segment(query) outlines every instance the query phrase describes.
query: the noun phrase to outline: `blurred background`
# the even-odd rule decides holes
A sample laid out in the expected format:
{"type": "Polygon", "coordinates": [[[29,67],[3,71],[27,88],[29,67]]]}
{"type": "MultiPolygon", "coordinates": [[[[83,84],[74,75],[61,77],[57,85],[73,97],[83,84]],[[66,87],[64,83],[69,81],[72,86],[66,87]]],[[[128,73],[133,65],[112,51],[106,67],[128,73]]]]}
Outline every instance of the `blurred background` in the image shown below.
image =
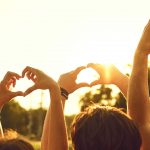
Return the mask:
{"type": "MultiPolygon", "coordinates": [[[[117,66],[121,72],[129,76],[132,68],[132,62],[134,51],[135,50],[139,39],[145,25],[149,21],[150,8],[149,10],[150,2],[147,0],[125,0],[127,1],[119,0],[91,0],[74,0],[54,0],[56,1],[49,0],[0,0],[0,65],[0,78],[2,79],[4,75],[7,71],[14,71],[20,74],[26,66],[30,66],[38,68],[47,73],[57,81],[60,75],[82,65],[86,65],[91,62],[96,63],[113,64],[117,66]]],[[[35,145],[39,145],[39,141],[41,136],[44,117],[50,102],[48,91],[37,90],[24,98],[20,97],[16,97],[15,100],[7,104],[2,111],[2,124],[5,129],[11,128],[18,131],[21,134],[28,137],[31,141],[35,141],[35,145]]],[[[65,113],[69,134],[69,126],[75,114],[82,110],[93,102],[102,104],[103,105],[110,105],[123,108],[126,112],[126,105],[125,100],[118,88],[113,85],[99,85],[92,88],[81,88],[69,96],[69,99],[66,103],[65,113]]],[[[24,91],[33,84],[33,83],[26,78],[17,81],[17,84],[13,91],[21,90],[24,91]]],[[[79,74],[77,81],[80,82],[84,81],[89,82],[95,80],[96,75],[90,71],[79,74]]]]}

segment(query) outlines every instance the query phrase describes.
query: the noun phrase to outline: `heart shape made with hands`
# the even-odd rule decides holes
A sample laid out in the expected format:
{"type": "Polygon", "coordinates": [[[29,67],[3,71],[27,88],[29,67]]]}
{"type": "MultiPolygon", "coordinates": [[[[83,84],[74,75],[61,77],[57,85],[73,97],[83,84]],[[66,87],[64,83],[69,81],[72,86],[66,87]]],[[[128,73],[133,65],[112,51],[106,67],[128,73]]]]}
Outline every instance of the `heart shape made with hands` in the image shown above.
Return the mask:
{"type": "MultiPolygon", "coordinates": [[[[89,84],[96,80],[97,80],[101,77],[100,76],[94,69],[90,68],[86,68],[86,69],[81,70],[77,76],[76,83],[84,83],[82,82],[89,84]]],[[[16,80],[16,84],[15,87],[12,87],[11,90],[12,91],[14,92],[21,91],[24,93],[27,89],[34,85],[34,83],[31,79],[30,81],[25,75],[24,78],[20,78],[19,80],[16,80]]]]}
{"type": "Polygon", "coordinates": [[[82,82],[90,84],[91,83],[94,81],[99,79],[100,77],[100,76],[94,69],[90,68],[85,68],[87,69],[84,69],[81,71],[79,73],[76,80],[76,83],[82,83],[82,82]]]}
{"type": "Polygon", "coordinates": [[[23,78],[18,79],[20,80],[16,80],[16,84],[15,87],[12,87],[11,90],[12,91],[14,92],[21,91],[24,93],[27,89],[34,85],[33,81],[28,79],[26,76],[23,78]]]}

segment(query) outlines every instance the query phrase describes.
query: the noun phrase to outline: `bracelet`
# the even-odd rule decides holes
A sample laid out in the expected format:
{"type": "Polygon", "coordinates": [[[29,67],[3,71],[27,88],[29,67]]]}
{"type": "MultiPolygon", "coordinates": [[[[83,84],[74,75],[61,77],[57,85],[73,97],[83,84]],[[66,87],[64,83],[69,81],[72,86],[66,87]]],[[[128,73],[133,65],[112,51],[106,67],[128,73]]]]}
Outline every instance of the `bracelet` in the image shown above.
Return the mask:
{"type": "Polygon", "coordinates": [[[68,99],[68,95],[69,95],[68,91],[63,88],[60,87],[61,95],[67,99],[68,99]]]}

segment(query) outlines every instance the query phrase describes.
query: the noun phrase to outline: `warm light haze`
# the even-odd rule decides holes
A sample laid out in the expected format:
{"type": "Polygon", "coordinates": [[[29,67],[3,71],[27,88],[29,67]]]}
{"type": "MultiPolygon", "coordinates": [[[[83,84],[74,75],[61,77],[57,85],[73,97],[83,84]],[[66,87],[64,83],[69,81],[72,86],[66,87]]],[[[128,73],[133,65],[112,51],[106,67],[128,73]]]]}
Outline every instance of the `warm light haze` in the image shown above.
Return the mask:
{"type": "MultiPolygon", "coordinates": [[[[72,70],[81,65],[86,65],[91,62],[96,63],[111,63],[116,65],[122,72],[127,73],[127,64],[132,64],[133,54],[141,34],[145,25],[148,21],[150,17],[150,2],[145,0],[134,0],[132,1],[128,0],[124,1],[116,0],[112,1],[108,0],[103,1],[101,0],[78,0],[74,1],[70,0],[57,0],[53,1],[49,0],[0,0],[0,65],[0,77],[1,79],[8,70],[18,72],[20,75],[25,66],[30,66],[38,68],[44,71],[56,80],[57,80],[60,74],[72,70]]],[[[40,91],[36,91],[24,98],[18,97],[16,98],[24,108],[35,108],[41,106],[40,99],[44,101],[42,105],[43,107],[47,107],[49,102],[49,97],[47,91],[43,93],[40,91]]],[[[78,112],[78,101],[80,97],[86,91],[90,88],[83,88],[70,95],[66,105],[65,113],[70,114],[78,112]]],[[[24,90],[33,84],[25,78],[21,81],[18,81],[17,87],[13,90],[24,90]]],[[[93,79],[91,74],[90,81],[86,78],[80,77],[79,81],[85,80],[89,83],[98,76],[95,74],[93,79]]]]}

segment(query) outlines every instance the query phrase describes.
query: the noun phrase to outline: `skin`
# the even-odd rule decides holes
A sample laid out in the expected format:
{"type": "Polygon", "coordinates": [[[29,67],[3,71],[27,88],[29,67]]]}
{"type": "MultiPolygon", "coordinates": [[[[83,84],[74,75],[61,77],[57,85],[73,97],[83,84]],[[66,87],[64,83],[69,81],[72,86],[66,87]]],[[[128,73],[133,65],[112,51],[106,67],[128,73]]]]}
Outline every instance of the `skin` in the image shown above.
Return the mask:
{"type": "MultiPolygon", "coordinates": [[[[91,86],[87,83],[78,83],[77,85],[76,81],[77,77],[80,72],[86,68],[85,66],[80,66],[82,67],[79,67],[69,72],[65,73],[61,75],[60,76],[58,80],[58,85],[66,90],[68,90],[66,91],[70,94],[72,93],[78,89],[83,87],[87,87],[91,86]]],[[[65,101],[66,99],[62,96],[61,96],[63,104],[64,105],[65,105],[65,101]]]]}
{"type": "Polygon", "coordinates": [[[145,150],[150,150],[150,146],[149,142],[150,136],[150,104],[149,97],[148,78],[148,55],[150,52],[150,21],[149,21],[144,30],[136,50],[135,51],[134,59],[133,63],[133,67],[131,75],[129,84],[128,97],[128,113],[137,124],[139,128],[142,138],[142,149],[145,150]]]}
{"type": "Polygon", "coordinates": [[[44,124],[41,142],[41,150],[45,150],[45,149],[49,150],[53,149],[58,150],[68,150],[68,146],[66,129],[64,117],[63,112],[63,104],[65,103],[65,99],[64,97],[60,95],[60,87],[65,88],[69,93],[70,94],[72,93],[76,90],[81,87],[88,86],[88,84],[86,83],[82,83],[78,84],[75,82],[77,78],[77,76],[81,70],[85,69],[85,67],[79,67],[76,69],[70,72],[64,74],[59,77],[58,83],[46,74],[40,70],[27,66],[22,72],[22,76],[19,75],[13,72],[8,72],[5,76],[0,85],[0,108],[2,108],[4,104],[11,100],[13,98],[17,96],[25,96],[29,94],[35,90],[40,89],[44,90],[48,89],[50,94],[50,99],[51,101],[50,106],[47,112],[44,124]],[[10,89],[11,84],[14,87],[16,83],[16,79],[17,80],[26,76],[27,76],[29,80],[33,80],[34,84],[33,86],[28,88],[24,93],[20,91],[16,92],[11,92],[10,89]]]}
{"type": "Polygon", "coordinates": [[[95,64],[91,63],[86,66],[89,67],[93,69],[99,74],[100,78],[98,80],[94,81],[89,85],[92,86],[100,84],[113,84],[120,88],[120,89],[124,95],[126,97],[127,97],[127,93],[128,83],[129,80],[127,76],[123,74],[113,65],[106,66],[101,64],[95,64]]]}
{"type": "Polygon", "coordinates": [[[24,94],[24,93],[20,91],[14,92],[10,91],[10,87],[12,86],[15,87],[16,83],[16,81],[20,79],[22,77],[16,73],[12,72],[8,71],[10,72],[7,72],[0,84],[0,109],[2,109],[5,103],[9,102],[10,100],[17,96],[23,96],[24,94]]]}
{"type": "MultiPolygon", "coordinates": [[[[47,113],[46,118],[44,124],[43,134],[42,139],[42,148],[43,150],[46,149],[48,150],[53,149],[58,150],[56,149],[64,150],[68,150],[68,140],[66,132],[65,123],[66,122],[62,119],[59,123],[57,120],[58,120],[58,117],[62,116],[63,118],[63,110],[65,103],[66,100],[65,97],[61,96],[59,90],[59,93],[53,93],[54,91],[50,92],[55,96],[60,95],[60,97],[59,101],[61,102],[62,102],[61,108],[59,107],[58,109],[58,104],[54,105],[52,105],[52,99],[51,102],[51,106],[47,113]],[[53,130],[54,130],[53,132],[50,128],[53,121],[53,130]],[[56,147],[54,148],[51,147],[52,143],[51,141],[53,141],[53,145],[56,147]],[[60,138],[58,139],[54,138],[54,133],[55,135],[56,136],[60,138]],[[54,113],[56,113],[55,117],[54,115],[54,113]],[[50,139],[52,137],[53,137],[51,140],[50,142],[50,139]],[[52,117],[52,113],[53,115],[54,117],[52,117]],[[55,146],[56,144],[57,146],[57,147],[55,146]],[[60,142],[57,141],[59,140],[60,142]],[[61,98],[61,101],[60,100],[61,98]]],[[[76,68],[76,69],[61,75],[60,75],[59,79],[57,83],[58,84],[57,86],[61,87],[68,91],[69,94],[73,93],[76,90],[82,87],[89,86],[87,83],[81,83],[77,84],[76,82],[77,76],[85,67],[83,66],[76,68]]]]}
{"type": "Polygon", "coordinates": [[[66,150],[68,149],[67,136],[65,122],[63,112],[63,107],[61,99],[60,90],[60,89],[56,81],[40,70],[33,68],[28,66],[28,67],[25,68],[22,73],[22,77],[26,76],[25,75],[31,80],[34,82],[34,85],[26,90],[25,93],[25,95],[27,95],[33,91],[39,89],[45,90],[48,89],[50,94],[50,106],[47,112],[46,117],[44,123],[43,131],[42,135],[41,144],[41,150],[66,150]]]}
{"type": "MultiPolygon", "coordinates": [[[[58,150],[67,150],[68,148],[66,129],[65,124],[63,112],[63,104],[65,103],[65,99],[60,95],[60,91],[59,86],[67,90],[70,94],[80,87],[89,86],[88,83],[76,84],[75,80],[76,80],[78,73],[85,67],[78,68],[68,73],[61,75],[58,81],[58,83],[41,71],[37,69],[29,67],[27,67],[23,70],[22,77],[26,76],[34,82],[35,84],[26,91],[25,94],[26,95],[30,94],[33,91],[37,89],[44,89],[42,90],[48,89],[50,93],[51,103],[47,113],[44,125],[42,139],[42,150],[48,149],[49,150],[53,149],[58,150]]],[[[149,117],[150,111],[149,107],[150,103],[149,101],[148,86],[147,65],[148,59],[148,55],[150,52],[150,21],[145,28],[136,50],[134,60],[132,73],[130,78],[128,94],[128,113],[137,124],[139,128],[140,132],[142,136],[142,150],[149,150],[150,148],[149,142],[150,136],[150,115],[149,117]]],[[[90,64],[87,66],[94,69],[98,72],[101,77],[99,80],[92,82],[91,86],[98,84],[114,84],[118,86],[124,94],[127,97],[128,78],[120,73],[114,66],[111,67],[108,73],[108,69],[102,65],[98,64],[90,64]],[[107,75],[111,74],[111,76],[107,75]]],[[[0,85],[0,108],[8,101],[16,96],[21,96],[24,94],[21,92],[13,92],[9,91],[10,85],[15,86],[16,80],[21,77],[15,74],[9,73],[9,75],[6,74],[6,78],[3,79],[0,85]]]]}

